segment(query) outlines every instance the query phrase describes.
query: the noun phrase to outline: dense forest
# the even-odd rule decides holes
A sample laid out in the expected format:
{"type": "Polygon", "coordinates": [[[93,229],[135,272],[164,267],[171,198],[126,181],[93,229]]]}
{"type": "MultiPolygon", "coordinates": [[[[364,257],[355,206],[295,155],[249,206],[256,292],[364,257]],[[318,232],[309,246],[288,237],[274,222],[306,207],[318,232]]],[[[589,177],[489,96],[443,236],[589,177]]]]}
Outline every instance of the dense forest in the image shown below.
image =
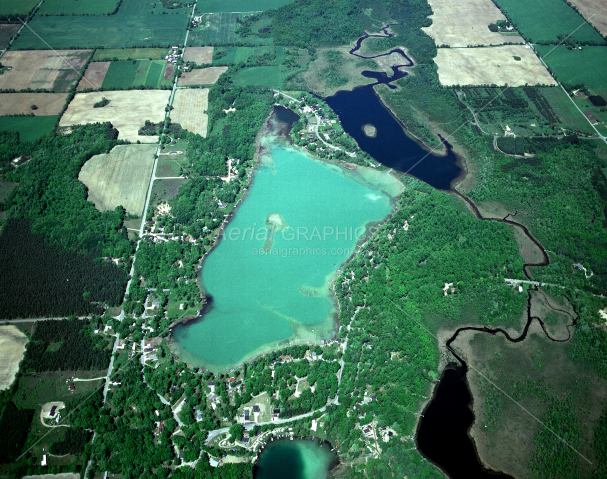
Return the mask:
{"type": "Polygon", "coordinates": [[[3,407],[0,419],[0,427],[2,431],[6,431],[5,439],[3,441],[3,445],[0,449],[0,464],[5,464],[13,462],[18,458],[28,436],[35,410],[31,409],[19,409],[12,401],[2,404],[3,407]]]}
{"type": "Polygon", "coordinates": [[[64,455],[68,454],[75,455],[81,454],[84,450],[85,445],[90,442],[93,433],[80,428],[68,428],[65,435],[65,438],[61,441],[51,444],[49,451],[51,454],[58,455],[64,455]]]}
{"type": "Polygon", "coordinates": [[[0,255],[3,259],[0,263],[0,287],[3,299],[0,303],[0,317],[6,318],[66,316],[72,314],[80,315],[99,314],[103,312],[103,304],[114,306],[120,304],[126,284],[127,276],[126,272],[111,262],[99,261],[95,254],[70,250],[55,244],[47,244],[39,234],[33,234],[30,230],[31,221],[23,219],[9,219],[0,234],[0,255]]]}

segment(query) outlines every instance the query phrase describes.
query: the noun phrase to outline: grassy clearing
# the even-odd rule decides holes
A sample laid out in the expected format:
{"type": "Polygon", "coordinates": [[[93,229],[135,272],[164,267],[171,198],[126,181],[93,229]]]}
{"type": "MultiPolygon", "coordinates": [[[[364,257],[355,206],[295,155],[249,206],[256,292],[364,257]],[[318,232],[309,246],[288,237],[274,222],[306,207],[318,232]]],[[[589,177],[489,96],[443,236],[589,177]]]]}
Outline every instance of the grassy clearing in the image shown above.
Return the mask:
{"type": "Polygon", "coordinates": [[[36,14],[43,15],[105,15],[113,12],[116,8],[118,0],[45,0],[36,14]]]}
{"type": "Polygon", "coordinates": [[[581,50],[570,50],[563,46],[560,46],[553,50],[553,46],[536,45],[535,47],[555,75],[558,80],[565,85],[575,85],[582,84],[589,88],[596,94],[607,95],[607,47],[593,46],[589,47],[585,47],[581,50]]]}
{"type": "MultiPolygon", "coordinates": [[[[239,41],[258,45],[271,44],[273,39],[267,38],[249,37],[241,38],[235,33],[239,26],[237,20],[246,16],[244,13],[223,13],[210,13],[204,14],[203,21],[200,26],[190,31],[188,43],[191,46],[203,46],[213,44],[230,44],[239,41]]],[[[238,9],[234,11],[242,12],[244,10],[238,9]]]]}
{"type": "Polygon", "coordinates": [[[525,0],[495,0],[499,7],[504,10],[514,23],[516,27],[527,40],[534,43],[541,42],[557,43],[559,34],[565,37],[570,35],[572,40],[580,42],[592,42],[598,44],[605,44],[604,40],[590,25],[586,24],[584,18],[576,12],[562,0],[536,0],[532,2],[525,0]]]}
{"type": "Polygon", "coordinates": [[[224,65],[238,63],[245,63],[251,55],[262,55],[266,53],[270,53],[272,51],[272,47],[268,46],[262,46],[260,47],[222,47],[216,48],[213,63],[213,65],[224,65]]]}
{"type": "Polygon", "coordinates": [[[243,86],[266,86],[281,89],[283,80],[279,66],[260,66],[241,69],[235,74],[233,80],[236,85],[243,86]]]}
{"type": "Polygon", "coordinates": [[[0,0],[0,15],[15,14],[20,14],[25,15],[29,13],[32,8],[36,6],[40,2],[37,0],[22,0],[18,1],[12,0],[0,0]]]}
{"type": "Polygon", "coordinates": [[[25,142],[34,141],[46,134],[51,132],[59,117],[57,116],[18,116],[12,117],[0,117],[0,131],[17,131],[20,136],[20,140],[25,142]]]}
{"type": "Polygon", "coordinates": [[[22,50],[33,49],[44,49],[49,47],[38,37],[43,38],[53,49],[74,48],[80,46],[112,48],[178,45],[183,41],[183,36],[188,20],[188,9],[174,10],[165,15],[161,11],[152,13],[153,2],[146,0],[123,0],[117,13],[109,16],[35,16],[29,24],[31,30],[25,28],[14,44],[14,48],[22,50]]]}
{"type": "MultiPolygon", "coordinates": [[[[152,197],[154,198],[154,205],[156,205],[176,196],[179,188],[188,180],[186,179],[163,179],[161,180],[155,180],[152,193],[152,197]]],[[[171,165],[166,165],[169,167],[171,165]]]]}
{"type": "Polygon", "coordinates": [[[127,89],[143,85],[155,88],[170,87],[171,80],[165,80],[163,75],[166,67],[166,61],[162,60],[130,60],[128,61],[112,61],[101,85],[101,90],[122,89],[127,89]]]}
{"type": "MultiPolygon", "coordinates": [[[[169,145],[166,145],[161,151],[158,161],[156,173],[156,177],[172,177],[179,176],[181,167],[186,165],[188,162],[185,154],[187,149],[188,143],[184,140],[179,140],[169,145]],[[171,154],[171,152],[182,152],[180,153],[175,153],[171,154]]],[[[156,190],[156,184],[155,186],[155,192],[156,190]]]]}
{"type": "Polygon", "coordinates": [[[217,13],[240,12],[253,12],[279,8],[280,7],[292,3],[294,0],[210,0],[208,1],[197,4],[197,11],[201,13],[217,13]]]}
{"type": "Polygon", "coordinates": [[[164,58],[168,50],[165,48],[131,48],[115,49],[112,48],[108,49],[102,49],[96,50],[92,61],[123,60],[160,60],[164,58]]]}
{"type": "Polygon", "coordinates": [[[171,320],[177,320],[185,316],[191,316],[198,315],[199,310],[202,306],[202,302],[198,302],[193,304],[185,304],[183,299],[180,300],[175,297],[173,291],[169,295],[169,301],[167,305],[167,317],[171,320]]]}
{"type": "Polygon", "coordinates": [[[571,101],[566,93],[560,88],[546,88],[544,87],[539,89],[554,111],[560,117],[563,127],[568,129],[594,135],[595,132],[571,101]]]}

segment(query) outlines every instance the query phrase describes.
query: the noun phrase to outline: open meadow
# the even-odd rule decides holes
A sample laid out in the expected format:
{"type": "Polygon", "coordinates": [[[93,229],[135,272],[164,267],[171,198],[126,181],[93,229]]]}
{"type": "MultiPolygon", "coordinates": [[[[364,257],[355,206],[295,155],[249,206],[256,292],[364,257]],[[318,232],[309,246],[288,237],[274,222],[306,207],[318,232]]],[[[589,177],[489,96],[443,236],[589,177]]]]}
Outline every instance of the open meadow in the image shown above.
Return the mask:
{"type": "Polygon", "coordinates": [[[118,4],[118,0],[45,0],[36,14],[41,15],[106,15],[114,12],[118,4]]]}
{"type": "Polygon", "coordinates": [[[0,115],[31,115],[32,113],[36,116],[50,116],[60,114],[65,103],[68,95],[67,93],[0,93],[0,115]],[[36,105],[36,109],[31,108],[32,105],[36,105]]]}
{"type": "Polygon", "coordinates": [[[76,91],[81,91],[87,89],[91,89],[95,90],[100,89],[111,63],[112,62],[91,62],[88,66],[83,77],[79,83],[76,91]]]}
{"type": "Polygon", "coordinates": [[[595,46],[585,47],[581,50],[570,50],[563,46],[555,47],[544,45],[536,45],[535,47],[558,80],[563,84],[572,86],[582,84],[592,90],[594,94],[599,94],[607,96],[607,47],[595,46]]]}
{"type": "Polygon", "coordinates": [[[185,62],[193,62],[199,65],[212,63],[213,59],[214,46],[208,46],[206,47],[187,47],[184,52],[184,56],[183,57],[185,62]]]}
{"type": "MultiPolygon", "coordinates": [[[[180,176],[180,171],[182,167],[188,164],[186,154],[188,143],[186,140],[178,140],[162,147],[159,156],[157,165],[156,176],[157,178],[168,177],[175,177],[180,176]]],[[[173,181],[171,180],[160,180],[163,181],[173,181]]],[[[154,186],[156,189],[156,184],[154,186]]]]}
{"type": "Polygon", "coordinates": [[[166,60],[129,60],[127,61],[112,61],[105,75],[101,88],[105,90],[116,89],[128,89],[133,87],[144,86],[155,88],[159,88],[163,86],[169,88],[172,84],[171,78],[165,80],[165,69],[167,65],[166,60]]]}
{"type": "Polygon", "coordinates": [[[293,2],[293,0],[210,0],[197,4],[197,11],[203,13],[216,13],[239,12],[257,12],[271,9],[275,9],[293,2]]]}
{"type": "Polygon", "coordinates": [[[435,41],[437,46],[446,45],[453,47],[460,47],[490,45],[501,45],[505,43],[522,43],[523,39],[519,36],[505,36],[500,33],[490,31],[488,25],[499,20],[506,20],[506,18],[491,0],[466,0],[455,3],[450,0],[428,0],[434,14],[430,17],[432,24],[428,27],[421,28],[435,41]]]}
{"type": "Polygon", "coordinates": [[[239,70],[234,76],[234,83],[240,86],[266,86],[280,89],[282,86],[282,77],[279,66],[258,66],[256,67],[250,67],[239,70]]]}
{"type": "Polygon", "coordinates": [[[17,32],[19,28],[19,24],[0,24],[0,48],[4,48],[9,41],[12,36],[17,32]]]}
{"type": "Polygon", "coordinates": [[[60,50],[56,51],[44,50],[36,51],[7,51],[2,58],[2,65],[12,67],[11,71],[5,71],[0,77],[0,89],[4,90],[11,89],[17,90],[30,89],[44,89],[59,92],[67,92],[72,85],[79,77],[79,73],[92,53],[88,50],[60,50]]]}
{"type": "Polygon", "coordinates": [[[215,58],[213,61],[213,65],[222,65],[238,63],[244,63],[253,55],[258,55],[260,56],[269,53],[274,53],[274,47],[270,46],[244,47],[237,47],[232,46],[228,47],[219,47],[215,48],[215,58]]]}
{"type": "Polygon", "coordinates": [[[84,164],[79,174],[79,179],[88,187],[88,200],[94,203],[96,208],[101,211],[113,210],[119,205],[123,206],[129,214],[141,215],[145,204],[146,195],[151,177],[156,149],[156,145],[118,145],[107,154],[95,155],[84,164]]]}
{"type": "Polygon", "coordinates": [[[109,121],[119,132],[119,138],[133,142],[140,141],[144,143],[154,143],[158,140],[158,136],[146,136],[138,134],[139,129],[144,125],[146,120],[156,123],[164,121],[165,110],[170,94],[169,90],[132,90],[130,91],[115,91],[80,93],[76,94],[61,119],[59,126],[64,127],[75,125],[109,121]],[[111,101],[103,108],[94,108],[93,105],[104,97],[111,101]]]}
{"type": "Polygon", "coordinates": [[[604,37],[607,36],[607,4],[602,0],[568,0],[568,3],[576,7],[583,17],[587,19],[604,37]]]}
{"type": "Polygon", "coordinates": [[[52,131],[58,119],[58,115],[54,115],[52,116],[4,116],[0,117],[0,131],[17,131],[19,134],[20,141],[25,142],[34,141],[46,134],[52,131]]]}
{"type": "Polygon", "coordinates": [[[438,67],[438,72],[440,83],[445,86],[462,85],[490,85],[494,84],[499,86],[552,85],[557,84],[547,70],[528,47],[520,45],[506,45],[484,48],[438,48],[435,60],[438,67]]]}
{"type": "Polygon", "coordinates": [[[31,10],[34,7],[39,3],[39,0],[22,0],[18,1],[12,0],[0,0],[0,15],[16,14],[23,15],[27,15],[31,10]]]}
{"type": "Polygon", "coordinates": [[[529,41],[533,43],[542,42],[558,43],[560,34],[564,37],[570,36],[572,40],[580,42],[590,42],[596,44],[605,44],[604,40],[590,25],[586,24],[584,18],[562,0],[536,0],[532,1],[522,0],[495,0],[496,4],[504,10],[512,20],[518,31],[529,41]]]}
{"type": "Polygon", "coordinates": [[[2,325],[0,328],[0,364],[2,364],[0,371],[0,390],[6,390],[11,386],[19,369],[19,364],[24,356],[25,346],[28,341],[27,336],[13,325],[2,325]]]}
{"type": "Polygon", "coordinates": [[[188,9],[176,10],[168,14],[151,13],[152,2],[145,0],[123,0],[117,13],[113,15],[57,16],[35,16],[28,24],[31,29],[24,29],[14,44],[14,48],[24,50],[30,49],[49,48],[40,38],[54,49],[102,47],[109,48],[160,46],[165,47],[171,44],[181,44],[188,19],[188,9]]]}
{"type": "Polygon", "coordinates": [[[93,56],[93,61],[124,60],[142,60],[146,59],[151,60],[162,60],[166,56],[168,49],[166,48],[110,48],[108,49],[102,49],[96,50],[93,56]]]}
{"type": "Polygon", "coordinates": [[[207,85],[213,85],[226,70],[229,67],[221,66],[216,67],[211,67],[199,69],[195,69],[181,74],[181,75],[178,81],[178,86],[207,85]]]}
{"type": "Polygon", "coordinates": [[[207,132],[208,117],[207,112],[208,106],[208,88],[202,89],[178,89],[175,94],[173,102],[173,109],[171,113],[171,121],[179,124],[185,129],[189,131],[200,135],[206,138],[207,132]]]}
{"type": "MultiPolygon", "coordinates": [[[[235,32],[239,26],[238,19],[244,18],[245,15],[241,13],[208,13],[203,15],[202,23],[198,27],[191,30],[189,35],[188,44],[194,46],[203,46],[211,44],[226,44],[235,42],[240,39],[235,32]]],[[[240,9],[235,11],[241,11],[240,9]]]]}

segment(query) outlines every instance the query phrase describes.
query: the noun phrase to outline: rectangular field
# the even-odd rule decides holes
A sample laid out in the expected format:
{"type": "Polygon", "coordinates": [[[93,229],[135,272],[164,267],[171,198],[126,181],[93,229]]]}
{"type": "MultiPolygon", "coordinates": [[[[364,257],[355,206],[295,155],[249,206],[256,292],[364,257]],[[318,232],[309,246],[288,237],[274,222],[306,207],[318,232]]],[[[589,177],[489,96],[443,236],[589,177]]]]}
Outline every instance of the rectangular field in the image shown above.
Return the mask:
{"type": "Polygon", "coordinates": [[[118,12],[113,15],[65,16],[35,16],[28,24],[31,29],[24,29],[14,44],[14,48],[21,50],[50,48],[40,39],[41,37],[53,49],[102,47],[107,48],[140,47],[166,45],[178,45],[183,42],[184,34],[188,21],[188,13],[187,9],[164,15],[151,12],[152,4],[147,0],[123,0],[118,12]]]}
{"type": "Polygon", "coordinates": [[[254,67],[244,68],[238,71],[234,76],[234,83],[240,86],[266,86],[276,88],[282,88],[282,78],[279,66],[260,66],[258,67],[254,67]]]}
{"type": "Polygon", "coordinates": [[[0,49],[5,47],[9,41],[12,36],[18,31],[20,25],[14,24],[0,24],[0,49]]]}
{"type": "Polygon", "coordinates": [[[533,43],[542,41],[554,43],[558,43],[560,34],[564,37],[570,35],[573,40],[584,42],[592,42],[598,44],[605,44],[604,40],[590,25],[586,24],[584,18],[562,0],[495,0],[496,4],[507,12],[519,31],[525,39],[533,43]]]}
{"type": "Polygon", "coordinates": [[[17,1],[13,0],[0,0],[0,15],[7,15],[12,14],[27,15],[31,10],[34,7],[39,3],[39,0],[21,0],[17,1]]]}
{"type": "Polygon", "coordinates": [[[19,364],[23,357],[25,350],[25,346],[28,341],[28,337],[13,325],[2,325],[0,328],[0,364],[2,364],[2,368],[0,368],[0,390],[6,390],[11,386],[19,369],[19,364]]]}
{"type": "Polygon", "coordinates": [[[118,0],[45,0],[41,6],[37,13],[45,15],[106,15],[114,12],[118,4],[118,0]]]}
{"type": "Polygon", "coordinates": [[[101,86],[102,90],[117,89],[128,89],[137,86],[145,85],[155,88],[159,88],[163,86],[171,87],[171,80],[165,80],[163,76],[165,68],[168,63],[164,60],[130,60],[128,61],[112,61],[108,69],[101,86]]]}
{"type": "Polygon", "coordinates": [[[215,65],[222,65],[238,63],[244,63],[253,55],[262,55],[268,53],[272,53],[274,47],[270,46],[262,46],[258,47],[220,47],[216,48],[213,63],[215,65]]]}
{"type": "Polygon", "coordinates": [[[240,13],[211,13],[203,15],[203,20],[200,26],[190,31],[188,45],[201,46],[212,44],[220,44],[233,43],[237,41],[238,37],[235,32],[239,25],[236,20],[245,17],[240,13]]]}
{"type": "Polygon", "coordinates": [[[480,86],[494,84],[498,86],[555,85],[556,83],[547,70],[535,55],[528,47],[520,45],[506,45],[481,48],[438,48],[435,62],[438,67],[439,80],[443,86],[463,85],[480,86]]]}
{"type": "Polygon", "coordinates": [[[115,49],[111,48],[109,49],[104,49],[96,50],[93,57],[93,61],[130,60],[142,60],[146,59],[151,60],[163,60],[169,50],[166,48],[128,48],[120,49],[122,48],[115,49]]]}
{"type": "Polygon", "coordinates": [[[552,70],[557,79],[562,83],[566,85],[571,85],[582,84],[589,88],[596,94],[607,95],[607,47],[596,46],[584,47],[580,50],[570,50],[563,46],[560,46],[555,49],[551,46],[545,45],[536,45],[535,47],[546,63],[552,70]]]}
{"type": "Polygon", "coordinates": [[[13,89],[18,91],[25,89],[44,89],[59,92],[66,92],[79,77],[79,73],[91,54],[91,50],[60,50],[56,51],[44,50],[36,51],[7,51],[2,58],[2,65],[12,67],[11,71],[5,71],[0,77],[0,89],[13,89]]]}
{"type": "Polygon", "coordinates": [[[50,116],[60,114],[66,101],[68,93],[0,93],[0,115],[29,115],[33,112],[35,116],[50,116]],[[31,108],[32,104],[36,106],[36,110],[31,108]]]}
{"type": "Polygon", "coordinates": [[[183,56],[185,62],[193,62],[199,65],[206,64],[210,64],[213,60],[214,47],[210,46],[205,47],[187,47],[184,52],[184,58],[183,56]]]}
{"type": "Polygon", "coordinates": [[[607,36],[607,4],[602,0],[569,0],[569,3],[575,6],[584,18],[588,20],[590,24],[594,25],[603,36],[607,36]]]}
{"type": "Polygon", "coordinates": [[[188,72],[182,73],[182,74],[178,81],[178,86],[205,85],[211,85],[215,83],[221,75],[226,71],[228,67],[222,66],[217,67],[211,67],[199,69],[195,69],[188,72]]]}
{"type": "Polygon", "coordinates": [[[497,32],[491,32],[487,26],[500,20],[507,20],[491,0],[466,0],[455,3],[450,0],[428,0],[433,12],[431,26],[422,28],[435,41],[436,45],[448,45],[452,47],[460,47],[490,45],[501,45],[505,43],[522,43],[523,39],[518,36],[504,36],[497,32]]]}
{"type": "Polygon", "coordinates": [[[240,12],[254,12],[275,9],[293,2],[293,0],[213,0],[197,3],[197,12],[206,13],[217,13],[240,12]]]}
{"type": "Polygon", "coordinates": [[[88,187],[88,200],[94,203],[96,208],[101,211],[114,210],[117,206],[122,205],[128,213],[140,216],[142,214],[152,172],[157,145],[118,145],[107,154],[95,155],[84,164],[79,174],[79,180],[88,187]]]}
{"type": "Polygon", "coordinates": [[[77,91],[81,91],[87,89],[99,90],[101,87],[111,62],[91,62],[87,68],[87,69],[77,88],[77,91]]]}
{"type": "Polygon", "coordinates": [[[119,132],[119,138],[133,142],[140,141],[144,143],[154,143],[159,140],[157,136],[143,136],[138,134],[139,129],[145,124],[145,120],[149,120],[154,123],[163,122],[165,115],[165,109],[171,92],[167,90],[131,90],[129,91],[116,91],[77,93],[60,120],[59,127],[66,127],[78,124],[85,124],[110,121],[119,132]],[[101,101],[103,97],[111,101],[103,108],[93,108],[94,103],[101,101]]]}
{"type": "Polygon", "coordinates": [[[561,120],[563,127],[574,130],[593,135],[595,132],[588,122],[571,101],[566,93],[559,87],[553,88],[543,87],[539,89],[548,102],[551,107],[561,120]]]}
{"type": "Polygon", "coordinates": [[[54,116],[13,116],[15,117],[5,116],[0,117],[0,131],[17,131],[19,134],[20,141],[25,142],[34,141],[46,134],[52,131],[59,117],[56,115],[54,116]]]}
{"type": "Polygon", "coordinates": [[[185,179],[178,179],[163,179],[154,181],[152,197],[156,197],[155,205],[172,198],[177,195],[179,188],[189,180],[185,179]]]}
{"type": "Polygon", "coordinates": [[[205,88],[203,89],[178,89],[175,94],[173,104],[174,109],[171,113],[171,118],[172,122],[180,124],[184,128],[189,131],[200,135],[206,138],[207,132],[208,117],[206,113],[208,106],[208,96],[209,90],[205,88]]]}

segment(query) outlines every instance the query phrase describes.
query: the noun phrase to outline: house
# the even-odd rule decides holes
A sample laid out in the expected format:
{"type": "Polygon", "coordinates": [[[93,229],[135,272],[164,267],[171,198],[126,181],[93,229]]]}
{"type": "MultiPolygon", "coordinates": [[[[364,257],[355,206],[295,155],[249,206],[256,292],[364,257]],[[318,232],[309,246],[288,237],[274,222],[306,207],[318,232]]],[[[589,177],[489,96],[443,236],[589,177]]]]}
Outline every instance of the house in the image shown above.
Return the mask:
{"type": "Polygon", "coordinates": [[[201,421],[202,419],[202,411],[200,409],[196,409],[196,417],[197,421],[201,421]]]}
{"type": "Polygon", "coordinates": [[[210,463],[211,467],[218,467],[219,465],[219,461],[213,458],[210,458],[209,461],[209,465],[210,463]]]}
{"type": "Polygon", "coordinates": [[[249,409],[245,409],[244,412],[244,417],[245,421],[249,421],[249,409]]]}
{"type": "Polygon", "coordinates": [[[253,407],[253,411],[254,413],[258,413],[260,412],[260,408],[259,405],[254,405],[253,407]]]}
{"type": "Polygon", "coordinates": [[[57,409],[57,406],[55,405],[53,406],[52,407],[50,411],[49,416],[50,417],[54,417],[57,409]]]}
{"type": "Polygon", "coordinates": [[[273,413],[274,417],[278,417],[280,413],[280,409],[273,409],[273,413]]]}
{"type": "Polygon", "coordinates": [[[75,385],[73,382],[69,384],[69,390],[72,392],[76,391],[75,390],[75,385]]]}
{"type": "Polygon", "coordinates": [[[41,466],[45,466],[47,465],[46,460],[46,455],[45,453],[42,457],[41,466]]]}
{"type": "Polygon", "coordinates": [[[210,389],[212,394],[213,393],[215,392],[215,383],[213,382],[209,382],[208,381],[207,385],[210,389]]]}
{"type": "Polygon", "coordinates": [[[158,428],[159,434],[161,434],[164,428],[164,423],[165,422],[161,421],[160,420],[158,428]]]}

